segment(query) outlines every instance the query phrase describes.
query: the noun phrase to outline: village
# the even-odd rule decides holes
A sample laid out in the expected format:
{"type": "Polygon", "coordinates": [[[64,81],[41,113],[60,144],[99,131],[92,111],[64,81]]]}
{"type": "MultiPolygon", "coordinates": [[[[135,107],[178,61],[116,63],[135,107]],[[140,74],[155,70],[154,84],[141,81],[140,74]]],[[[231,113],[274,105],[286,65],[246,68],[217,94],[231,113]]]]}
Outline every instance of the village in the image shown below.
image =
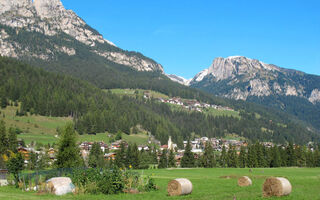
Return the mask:
{"type": "MultiPolygon", "coordinates": [[[[179,106],[190,111],[204,112],[203,111],[203,109],[213,108],[213,109],[229,111],[234,111],[232,108],[226,107],[219,105],[210,104],[206,103],[202,103],[196,100],[191,100],[183,99],[179,97],[174,97],[172,98],[167,98],[169,99],[161,98],[156,98],[157,101],[162,103],[166,103],[179,106]]],[[[145,91],[144,94],[144,98],[146,99],[150,99],[152,96],[149,91],[145,91]]]]}
{"type": "MultiPolygon", "coordinates": [[[[234,147],[239,155],[241,146],[248,147],[248,142],[244,141],[232,139],[224,139],[214,138],[202,137],[200,138],[195,138],[190,142],[192,149],[191,151],[193,152],[196,159],[200,157],[204,152],[206,144],[211,144],[214,151],[218,152],[222,151],[223,147],[228,151],[230,147],[234,147]]],[[[153,138],[155,137],[150,137],[148,144],[138,145],[138,150],[147,152],[151,150],[154,146],[157,152],[157,158],[159,162],[161,154],[164,149],[168,150],[172,150],[175,154],[176,166],[180,166],[180,162],[185,150],[183,149],[187,146],[188,141],[183,141],[184,148],[180,150],[175,142],[174,144],[170,136],[169,135],[168,143],[161,145],[160,141],[153,138]]],[[[28,165],[31,153],[35,153],[39,155],[47,154],[50,159],[48,164],[51,165],[56,159],[57,150],[51,147],[47,150],[41,149],[36,150],[34,147],[25,147],[21,146],[18,148],[18,152],[22,153],[25,160],[25,165],[28,165]]],[[[96,142],[100,145],[101,150],[104,154],[104,158],[107,160],[114,160],[116,156],[117,152],[120,148],[121,143],[123,143],[127,149],[128,143],[124,140],[117,140],[117,141],[107,144],[103,142],[96,142]]],[[[78,144],[82,158],[85,160],[87,160],[94,142],[89,142],[85,141],[78,144]]],[[[265,142],[261,143],[266,147],[272,147],[275,145],[271,142],[265,142]]]]}

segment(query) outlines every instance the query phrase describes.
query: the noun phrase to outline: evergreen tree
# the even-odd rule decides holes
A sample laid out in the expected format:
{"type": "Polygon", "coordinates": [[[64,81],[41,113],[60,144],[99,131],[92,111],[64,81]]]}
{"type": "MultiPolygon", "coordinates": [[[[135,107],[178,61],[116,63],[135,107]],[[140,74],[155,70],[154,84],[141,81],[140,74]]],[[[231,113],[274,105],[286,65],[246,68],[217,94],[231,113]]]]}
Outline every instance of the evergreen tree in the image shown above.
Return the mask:
{"type": "Polygon", "coordinates": [[[60,134],[60,137],[58,147],[58,152],[56,158],[57,159],[55,163],[56,167],[61,168],[66,168],[79,167],[83,165],[82,159],[80,156],[80,151],[78,147],[76,142],[77,140],[77,134],[74,129],[72,123],[68,123],[62,130],[60,134]]]}
{"type": "Polygon", "coordinates": [[[304,146],[297,146],[295,149],[295,153],[297,160],[297,166],[300,167],[305,167],[306,165],[306,147],[304,146]]]}
{"type": "Polygon", "coordinates": [[[16,153],[17,152],[18,144],[17,137],[15,129],[11,127],[10,129],[9,127],[8,143],[9,147],[8,148],[9,150],[16,153]]]}
{"type": "Polygon", "coordinates": [[[320,155],[319,146],[318,149],[317,147],[313,153],[314,157],[313,155],[314,158],[313,161],[314,165],[312,166],[316,167],[320,167],[320,155]]]}
{"type": "Polygon", "coordinates": [[[212,144],[209,140],[207,143],[206,141],[204,152],[200,159],[201,159],[201,163],[200,166],[202,167],[209,168],[216,167],[216,163],[215,156],[213,151],[212,144]]]}
{"type": "Polygon", "coordinates": [[[13,174],[15,183],[15,186],[18,187],[19,179],[19,174],[24,168],[24,160],[21,154],[22,153],[16,153],[18,154],[13,154],[10,158],[7,163],[7,168],[9,172],[9,173],[13,174]]]}
{"type": "Polygon", "coordinates": [[[281,159],[279,149],[277,146],[274,146],[272,152],[272,156],[271,167],[280,167],[281,165],[281,159]]]}
{"type": "Polygon", "coordinates": [[[145,151],[143,147],[142,150],[140,152],[140,156],[138,156],[142,159],[140,159],[140,163],[139,168],[142,169],[147,169],[149,167],[149,163],[151,163],[150,154],[145,151]]]}
{"type": "Polygon", "coordinates": [[[8,141],[7,137],[6,132],[5,122],[2,120],[0,120],[0,155],[3,154],[5,154],[7,152],[8,148],[8,141]]]}
{"type": "Polygon", "coordinates": [[[30,158],[28,164],[28,169],[33,170],[38,169],[38,154],[34,152],[31,152],[30,154],[30,158]]]}
{"type": "Polygon", "coordinates": [[[174,152],[172,149],[170,149],[168,159],[168,167],[172,168],[175,167],[176,167],[175,153],[174,152]]]}
{"type": "Polygon", "coordinates": [[[287,166],[296,166],[297,164],[297,159],[294,148],[293,144],[290,142],[286,149],[286,155],[288,156],[287,161],[287,166]]]}
{"type": "Polygon", "coordinates": [[[132,159],[131,164],[134,169],[139,169],[140,163],[140,159],[138,147],[136,143],[134,143],[131,149],[132,153],[132,159]]]}
{"type": "Polygon", "coordinates": [[[6,97],[5,99],[4,95],[2,98],[1,96],[1,104],[0,102],[1,106],[2,110],[4,107],[5,109],[8,104],[8,101],[6,97]]]}
{"type": "Polygon", "coordinates": [[[226,167],[227,163],[227,154],[225,146],[223,145],[219,161],[220,167],[224,167],[222,168],[226,167]]]}
{"type": "Polygon", "coordinates": [[[316,155],[316,153],[314,153],[310,150],[312,149],[309,149],[306,155],[306,163],[307,167],[315,167],[315,164],[314,155],[316,155]]]}
{"type": "Polygon", "coordinates": [[[158,168],[167,168],[168,166],[167,151],[166,149],[163,149],[162,153],[160,157],[158,168]]]}
{"type": "Polygon", "coordinates": [[[248,148],[248,158],[247,156],[248,167],[253,168],[257,167],[258,165],[256,147],[255,149],[255,145],[249,145],[248,148]]]}
{"type": "Polygon", "coordinates": [[[104,156],[100,146],[99,143],[95,142],[92,146],[92,147],[90,151],[88,162],[89,167],[96,168],[101,168],[103,167],[105,163],[104,162],[104,156]]]}
{"type": "Polygon", "coordinates": [[[264,153],[264,146],[258,142],[255,144],[255,148],[257,156],[257,167],[262,168],[266,166],[266,161],[264,153]]]}
{"type": "Polygon", "coordinates": [[[229,145],[229,148],[227,156],[228,158],[227,163],[228,161],[228,167],[230,167],[234,168],[238,167],[238,159],[237,161],[238,155],[237,157],[236,151],[234,146],[229,145]]]}
{"type": "Polygon", "coordinates": [[[120,168],[121,168],[125,167],[126,157],[125,153],[126,155],[125,143],[123,142],[121,142],[120,147],[121,148],[117,150],[115,158],[115,165],[120,168]]]}
{"type": "Polygon", "coordinates": [[[150,160],[151,158],[150,162],[153,164],[158,164],[158,158],[157,151],[155,147],[154,146],[150,152],[149,150],[150,154],[150,160]]]}
{"type": "Polygon", "coordinates": [[[195,160],[194,155],[191,150],[192,150],[191,144],[190,141],[190,139],[187,144],[185,149],[184,154],[181,160],[181,167],[184,168],[191,168],[195,166],[195,160]]]}
{"type": "Polygon", "coordinates": [[[246,157],[245,147],[243,146],[241,146],[240,151],[239,157],[238,159],[239,163],[239,167],[241,168],[245,168],[246,166],[246,159],[247,155],[246,157]]]}

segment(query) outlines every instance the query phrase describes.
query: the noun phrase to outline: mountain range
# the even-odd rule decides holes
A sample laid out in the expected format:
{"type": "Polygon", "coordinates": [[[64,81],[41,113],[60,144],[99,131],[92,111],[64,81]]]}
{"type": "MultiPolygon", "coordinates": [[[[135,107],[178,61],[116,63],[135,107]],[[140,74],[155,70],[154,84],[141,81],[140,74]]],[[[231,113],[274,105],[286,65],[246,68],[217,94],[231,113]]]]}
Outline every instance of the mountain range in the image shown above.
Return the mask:
{"type": "Polygon", "coordinates": [[[187,80],[180,78],[174,81],[196,88],[206,91],[215,95],[232,99],[248,101],[279,109],[296,116],[317,128],[320,128],[320,76],[308,74],[297,70],[281,68],[273,64],[267,64],[256,59],[252,59],[242,56],[231,56],[226,58],[219,57],[214,59],[210,67],[200,72],[192,80],[187,80]]]}
{"type": "MultiPolygon", "coordinates": [[[[34,66],[51,72],[68,75],[91,83],[101,89],[120,88],[145,89],[158,91],[172,97],[177,96],[188,99],[195,99],[209,103],[229,106],[242,111],[259,113],[269,119],[270,117],[283,123],[302,122],[309,130],[320,129],[320,76],[306,74],[298,71],[281,68],[271,64],[266,64],[260,61],[240,56],[234,56],[226,58],[216,58],[210,67],[200,72],[192,79],[188,80],[178,76],[165,74],[162,65],[138,52],[123,50],[105,38],[71,10],[66,10],[60,0],[1,0],[0,5],[0,55],[14,58],[34,66]],[[248,101],[253,103],[247,103],[242,101],[248,101]]],[[[256,126],[254,131],[249,132],[261,132],[256,126]]]]}

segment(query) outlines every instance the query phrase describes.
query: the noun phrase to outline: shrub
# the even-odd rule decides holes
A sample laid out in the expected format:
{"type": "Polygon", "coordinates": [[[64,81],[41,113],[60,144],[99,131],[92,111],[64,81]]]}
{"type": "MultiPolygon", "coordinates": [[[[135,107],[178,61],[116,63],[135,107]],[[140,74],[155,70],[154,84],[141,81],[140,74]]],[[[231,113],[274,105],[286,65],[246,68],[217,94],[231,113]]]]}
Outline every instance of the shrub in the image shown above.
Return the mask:
{"type": "Polygon", "coordinates": [[[128,171],[117,168],[109,169],[104,169],[90,168],[88,169],[80,169],[74,170],[71,176],[72,181],[76,185],[78,189],[80,189],[86,193],[93,194],[100,194],[98,193],[107,194],[114,194],[121,193],[127,189],[136,189],[140,191],[149,191],[157,189],[157,187],[154,182],[154,180],[148,177],[143,177],[138,173],[130,170],[128,171]]]}

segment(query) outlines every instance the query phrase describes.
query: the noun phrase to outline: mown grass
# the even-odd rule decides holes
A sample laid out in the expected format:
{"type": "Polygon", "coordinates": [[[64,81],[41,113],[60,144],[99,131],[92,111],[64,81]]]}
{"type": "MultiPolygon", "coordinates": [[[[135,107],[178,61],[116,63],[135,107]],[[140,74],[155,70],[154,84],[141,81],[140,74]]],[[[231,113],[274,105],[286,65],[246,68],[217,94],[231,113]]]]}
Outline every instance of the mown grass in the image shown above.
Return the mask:
{"type": "Polygon", "coordinates": [[[75,195],[71,194],[59,197],[52,196],[47,194],[43,195],[38,195],[33,192],[23,192],[12,187],[0,187],[0,198],[3,199],[84,199],[126,199],[130,200],[141,199],[155,199],[159,200],[164,199],[182,199],[207,200],[211,199],[224,200],[232,200],[235,196],[237,200],[271,199],[269,200],[277,199],[286,200],[290,199],[305,200],[320,200],[320,168],[287,168],[265,169],[254,169],[250,174],[249,169],[223,169],[219,168],[211,169],[206,169],[198,168],[196,169],[172,169],[150,170],[138,171],[144,175],[148,175],[154,178],[159,187],[158,191],[149,192],[141,194],[100,195],[75,195]],[[266,177],[270,176],[278,176],[285,177],[292,183],[292,193],[288,196],[283,197],[263,198],[262,195],[262,185],[266,177]],[[191,195],[172,197],[167,196],[166,188],[169,181],[176,178],[188,178],[193,183],[193,191],[191,195]],[[251,177],[254,185],[247,187],[238,187],[236,178],[244,175],[251,177]],[[221,178],[229,175],[232,178],[221,178]]]}

